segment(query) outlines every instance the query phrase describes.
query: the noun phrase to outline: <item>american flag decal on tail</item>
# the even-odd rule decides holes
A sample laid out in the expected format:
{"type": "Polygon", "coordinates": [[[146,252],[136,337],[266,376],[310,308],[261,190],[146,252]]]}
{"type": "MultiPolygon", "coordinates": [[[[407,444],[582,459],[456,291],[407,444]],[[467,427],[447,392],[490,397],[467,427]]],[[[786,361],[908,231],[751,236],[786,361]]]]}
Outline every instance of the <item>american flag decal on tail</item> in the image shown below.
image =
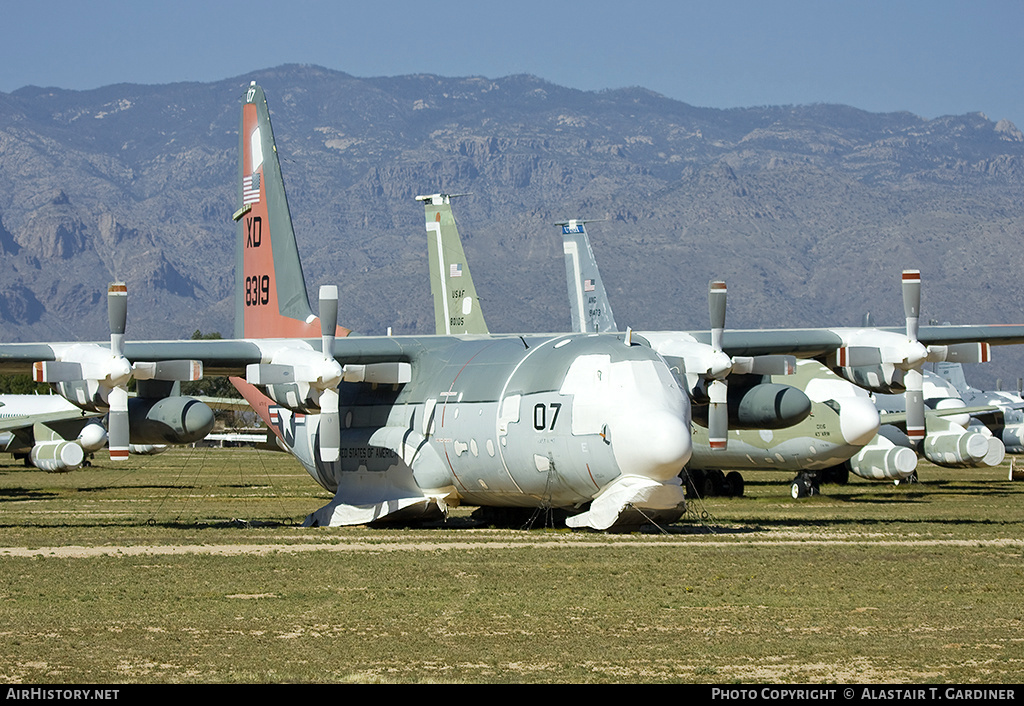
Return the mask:
{"type": "Polygon", "coordinates": [[[260,175],[258,172],[243,178],[243,205],[260,202],[260,175]]]}

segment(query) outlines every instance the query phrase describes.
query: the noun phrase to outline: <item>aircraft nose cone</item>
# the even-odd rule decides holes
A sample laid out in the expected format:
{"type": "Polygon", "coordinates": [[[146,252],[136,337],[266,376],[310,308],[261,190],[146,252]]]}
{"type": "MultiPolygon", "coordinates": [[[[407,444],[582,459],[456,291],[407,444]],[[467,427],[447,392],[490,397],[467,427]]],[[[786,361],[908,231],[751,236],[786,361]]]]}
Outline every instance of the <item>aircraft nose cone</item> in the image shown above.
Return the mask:
{"type": "Polygon", "coordinates": [[[852,397],[837,400],[840,408],[840,430],[845,441],[850,445],[863,446],[870,442],[878,432],[880,421],[879,413],[874,403],[866,397],[852,397]]]}
{"type": "Polygon", "coordinates": [[[665,481],[677,476],[692,454],[692,444],[689,426],[683,418],[665,411],[661,411],[640,415],[634,415],[621,419],[611,426],[611,442],[620,471],[624,475],[636,475],[659,481],[665,481]]]}

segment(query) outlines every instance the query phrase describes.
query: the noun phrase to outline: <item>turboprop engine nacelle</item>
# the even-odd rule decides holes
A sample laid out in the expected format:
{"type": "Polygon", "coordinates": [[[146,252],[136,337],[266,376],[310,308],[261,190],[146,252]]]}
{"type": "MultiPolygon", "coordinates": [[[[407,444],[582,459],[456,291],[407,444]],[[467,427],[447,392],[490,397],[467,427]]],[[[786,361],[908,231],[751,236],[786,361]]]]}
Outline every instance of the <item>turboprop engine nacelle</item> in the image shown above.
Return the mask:
{"type": "Polygon", "coordinates": [[[1005,426],[1002,431],[1001,436],[1006,452],[1014,454],[1019,454],[1024,453],[1024,424],[1011,424],[1005,426]]]}
{"type": "MultiPolygon", "coordinates": [[[[302,366],[292,363],[292,357],[283,354],[281,358],[288,362],[265,365],[250,365],[247,369],[247,380],[277,404],[293,412],[304,414],[316,414],[322,412],[322,390],[311,381],[301,379],[313,365],[302,366]],[[280,382],[281,379],[295,378],[296,382],[280,382]]],[[[401,385],[411,380],[411,368],[407,362],[358,365],[351,364],[338,368],[340,382],[362,382],[385,385],[401,385]]],[[[300,352],[309,355],[307,351],[300,352]]]]}
{"type": "Polygon", "coordinates": [[[160,444],[129,444],[129,451],[131,455],[154,455],[162,453],[167,450],[168,446],[160,444]]]}
{"type": "MultiPolygon", "coordinates": [[[[775,383],[761,383],[744,387],[735,382],[730,385],[727,396],[729,416],[729,427],[733,429],[782,429],[803,421],[811,412],[811,401],[804,392],[792,386],[775,383]]],[[[693,418],[706,426],[708,408],[705,404],[693,407],[693,418]]]]}
{"type": "Polygon", "coordinates": [[[106,430],[100,422],[92,422],[85,425],[82,429],[77,438],[78,444],[87,452],[95,452],[102,448],[106,445],[108,437],[106,430]]]}
{"type": "Polygon", "coordinates": [[[853,367],[833,367],[834,371],[845,379],[863,388],[879,394],[895,394],[905,392],[904,371],[891,364],[883,363],[879,364],[853,367]]]}
{"type": "Polygon", "coordinates": [[[197,441],[205,437],[213,427],[214,417],[212,410],[204,403],[191,397],[180,396],[155,399],[149,398],[131,398],[128,407],[130,435],[130,443],[140,445],[185,444],[197,441]]]}
{"type": "Polygon", "coordinates": [[[84,461],[84,451],[77,442],[55,440],[36,443],[31,450],[29,456],[30,463],[35,467],[48,472],[55,473],[72,471],[80,467],[84,461]]]}
{"type": "Polygon", "coordinates": [[[846,464],[851,472],[860,477],[871,480],[902,480],[911,476],[916,469],[918,459],[915,452],[905,446],[899,445],[884,436],[879,434],[867,445],[851,458],[846,464]]]}
{"type": "Polygon", "coordinates": [[[946,432],[928,433],[922,445],[922,452],[927,459],[933,463],[944,467],[957,468],[990,467],[1001,463],[1005,455],[1005,448],[1000,440],[972,430],[955,430],[946,432]]]}

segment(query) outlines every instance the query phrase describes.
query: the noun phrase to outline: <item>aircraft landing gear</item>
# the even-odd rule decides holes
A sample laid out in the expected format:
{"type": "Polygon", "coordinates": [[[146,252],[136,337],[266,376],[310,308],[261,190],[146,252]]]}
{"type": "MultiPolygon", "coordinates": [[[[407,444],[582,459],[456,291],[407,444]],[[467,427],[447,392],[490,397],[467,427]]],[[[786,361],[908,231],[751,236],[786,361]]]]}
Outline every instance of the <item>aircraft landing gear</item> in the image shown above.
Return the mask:
{"type": "Polygon", "coordinates": [[[920,482],[919,481],[916,469],[907,478],[894,480],[894,485],[907,485],[916,483],[920,482]]]}
{"type": "Polygon", "coordinates": [[[820,483],[847,484],[849,480],[849,470],[847,466],[843,465],[839,465],[820,470],[820,483]]]}
{"type": "Polygon", "coordinates": [[[731,497],[741,497],[744,493],[744,480],[742,475],[736,471],[731,471],[725,475],[726,484],[731,497]]]}
{"type": "Polygon", "coordinates": [[[820,493],[818,474],[811,472],[801,472],[792,482],[790,487],[792,499],[796,499],[816,495],[820,493]]]}
{"type": "Polygon", "coordinates": [[[684,469],[679,476],[683,481],[688,496],[702,498],[719,496],[730,497],[741,497],[744,492],[744,481],[742,476],[739,472],[731,471],[727,474],[717,469],[706,470],[702,469],[684,469]]]}

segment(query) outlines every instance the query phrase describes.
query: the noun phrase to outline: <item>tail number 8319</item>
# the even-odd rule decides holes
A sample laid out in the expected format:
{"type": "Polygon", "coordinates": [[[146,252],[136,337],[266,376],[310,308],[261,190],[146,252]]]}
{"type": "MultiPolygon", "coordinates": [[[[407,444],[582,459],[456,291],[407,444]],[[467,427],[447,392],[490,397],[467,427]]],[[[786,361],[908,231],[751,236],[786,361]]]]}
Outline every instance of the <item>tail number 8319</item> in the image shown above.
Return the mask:
{"type": "Polygon", "coordinates": [[[269,303],[270,279],[268,275],[254,275],[245,277],[245,306],[252,306],[265,305],[269,303]]]}

